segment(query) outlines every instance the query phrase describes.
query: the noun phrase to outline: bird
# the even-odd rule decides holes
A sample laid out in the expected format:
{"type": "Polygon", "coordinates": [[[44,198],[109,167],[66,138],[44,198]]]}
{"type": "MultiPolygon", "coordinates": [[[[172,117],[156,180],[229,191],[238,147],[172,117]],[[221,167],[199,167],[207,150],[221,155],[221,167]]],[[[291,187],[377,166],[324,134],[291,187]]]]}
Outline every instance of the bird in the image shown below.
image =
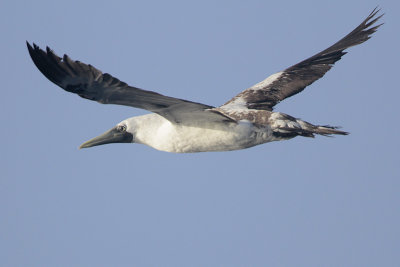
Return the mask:
{"type": "Polygon", "coordinates": [[[79,148],[86,148],[113,143],[134,143],[143,144],[161,151],[177,153],[186,153],[239,150],[274,141],[283,141],[299,136],[305,137],[343,135],[349,133],[328,125],[316,125],[284,113],[274,111],[274,106],[283,100],[300,92],[324,75],[344,55],[347,48],[363,43],[383,24],[374,25],[383,15],[377,15],[380,10],[376,7],[361,24],[343,38],[328,48],[284,70],[271,75],[264,80],[239,93],[224,104],[218,107],[176,98],[131,86],[107,73],[102,72],[91,65],[70,59],[65,53],[61,59],[47,46],[45,51],[34,43],[26,42],[30,56],[40,72],[52,82],[66,91],[76,94],[83,98],[106,104],[124,105],[147,110],[152,113],[125,119],[104,133],[82,144],[79,148]]]}

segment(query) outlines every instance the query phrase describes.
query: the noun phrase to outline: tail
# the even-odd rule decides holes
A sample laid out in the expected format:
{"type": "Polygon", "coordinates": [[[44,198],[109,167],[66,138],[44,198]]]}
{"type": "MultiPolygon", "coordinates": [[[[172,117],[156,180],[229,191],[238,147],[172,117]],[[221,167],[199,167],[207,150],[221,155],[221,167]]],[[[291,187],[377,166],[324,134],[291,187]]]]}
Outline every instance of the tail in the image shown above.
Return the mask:
{"type": "Polygon", "coordinates": [[[315,136],[315,134],[326,136],[339,135],[347,135],[350,133],[343,131],[337,129],[341,127],[338,127],[326,125],[314,125],[305,121],[292,117],[286,114],[280,113],[275,113],[274,116],[275,122],[274,120],[273,135],[279,138],[288,139],[292,138],[296,136],[313,137],[315,136]]]}
{"type": "Polygon", "coordinates": [[[322,126],[314,126],[314,133],[325,136],[338,135],[348,135],[349,133],[344,131],[336,130],[341,127],[338,127],[326,125],[322,126]]]}
{"type": "Polygon", "coordinates": [[[317,134],[325,136],[340,135],[347,135],[350,133],[343,131],[337,129],[341,127],[336,126],[324,125],[314,125],[305,121],[299,120],[301,119],[296,119],[297,123],[301,126],[301,129],[305,131],[307,135],[304,135],[300,134],[300,135],[308,137],[314,137],[314,134],[317,134]]]}

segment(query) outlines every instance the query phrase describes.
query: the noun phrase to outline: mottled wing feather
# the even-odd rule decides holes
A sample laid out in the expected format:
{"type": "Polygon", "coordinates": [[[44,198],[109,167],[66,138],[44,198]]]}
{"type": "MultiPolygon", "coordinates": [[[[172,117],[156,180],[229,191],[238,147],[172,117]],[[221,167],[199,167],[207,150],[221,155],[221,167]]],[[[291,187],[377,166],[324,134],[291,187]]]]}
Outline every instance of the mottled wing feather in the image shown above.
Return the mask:
{"type": "Polygon", "coordinates": [[[382,15],[374,18],[379,11],[375,8],[365,20],[356,28],[342,39],[333,45],[319,53],[278,73],[272,75],[265,80],[245,90],[233,98],[220,108],[242,108],[268,110],[272,110],[275,105],[284,99],[300,92],[306,87],[323,76],[333,65],[337,61],[345,54],[344,50],[348,48],[362,43],[369,39],[381,24],[370,28],[382,15]]]}
{"type": "Polygon", "coordinates": [[[37,45],[33,44],[33,48],[27,41],[27,46],[31,57],[34,63],[41,72],[51,81],[65,90],[77,94],[81,97],[99,102],[105,104],[113,104],[124,105],[147,110],[158,114],[175,123],[181,123],[189,125],[205,122],[221,122],[230,121],[232,120],[216,111],[212,110],[212,106],[202,104],[176,98],[165,96],[155,92],[144,90],[130,86],[107,73],[103,73],[99,70],[92,66],[78,61],[73,61],[66,54],[61,58],[54,53],[51,49],[47,47],[46,51],[40,49],[37,45]]]}

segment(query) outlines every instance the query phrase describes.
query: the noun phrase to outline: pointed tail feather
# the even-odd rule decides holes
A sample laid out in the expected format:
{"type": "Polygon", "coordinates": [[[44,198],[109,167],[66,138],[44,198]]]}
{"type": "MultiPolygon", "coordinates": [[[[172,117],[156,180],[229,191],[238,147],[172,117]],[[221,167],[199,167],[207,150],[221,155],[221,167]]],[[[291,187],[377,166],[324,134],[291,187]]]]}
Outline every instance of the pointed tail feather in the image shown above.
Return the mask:
{"type": "Polygon", "coordinates": [[[344,131],[336,130],[340,127],[328,126],[330,125],[327,125],[323,126],[313,126],[315,127],[312,131],[313,133],[325,136],[338,135],[348,135],[349,133],[344,131]]]}

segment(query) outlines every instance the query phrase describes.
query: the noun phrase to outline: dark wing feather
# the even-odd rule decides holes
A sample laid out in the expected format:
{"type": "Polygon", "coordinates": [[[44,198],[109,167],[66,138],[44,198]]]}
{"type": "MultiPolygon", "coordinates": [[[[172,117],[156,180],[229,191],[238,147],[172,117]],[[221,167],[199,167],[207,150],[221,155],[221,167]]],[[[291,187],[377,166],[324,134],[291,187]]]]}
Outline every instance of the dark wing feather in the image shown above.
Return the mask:
{"type": "Polygon", "coordinates": [[[211,106],[166,96],[160,94],[152,91],[148,91],[130,86],[107,73],[103,73],[99,70],[92,66],[78,61],[73,61],[66,55],[59,57],[49,48],[44,51],[34,44],[33,47],[27,42],[29,53],[34,63],[41,72],[51,81],[65,90],[77,94],[81,97],[99,102],[105,104],[116,104],[130,106],[147,110],[158,114],[175,123],[194,124],[205,122],[221,122],[230,121],[230,119],[214,110],[208,110],[214,107],[211,106]]]}
{"type": "Polygon", "coordinates": [[[323,76],[333,65],[337,61],[345,54],[344,50],[348,48],[362,43],[369,39],[371,34],[373,34],[381,24],[370,28],[382,15],[375,18],[373,17],[380,11],[375,8],[365,20],[361,24],[345,37],[330,47],[315,55],[303,61],[269,77],[265,80],[242,92],[226,103],[223,107],[241,105],[245,108],[254,109],[272,110],[275,105],[284,99],[300,92],[306,87],[323,76]]]}

